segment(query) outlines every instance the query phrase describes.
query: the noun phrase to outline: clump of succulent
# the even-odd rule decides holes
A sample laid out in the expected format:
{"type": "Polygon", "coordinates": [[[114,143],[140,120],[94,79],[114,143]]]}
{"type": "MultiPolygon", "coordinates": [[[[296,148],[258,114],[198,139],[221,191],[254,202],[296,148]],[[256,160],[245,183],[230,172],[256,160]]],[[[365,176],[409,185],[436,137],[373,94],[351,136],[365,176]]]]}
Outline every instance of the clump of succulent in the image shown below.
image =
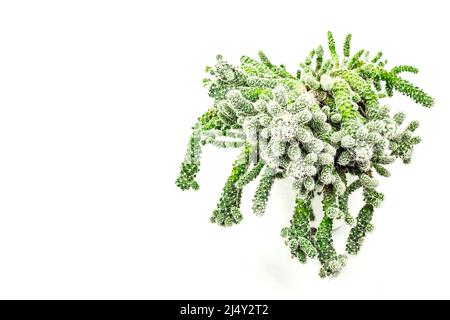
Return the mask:
{"type": "Polygon", "coordinates": [[[323,47],[319,46],[310,52],[295,75],[288,72],[284,66],[271,63],[264,53],[259,52],[259,61],[243,55],[240,66],[231,65],[219,55],[215,66],[206,68],[209,77],[203,80],[209,96],[214,99],[213,106],[199,118],[193,129],[176,184],[182,190],[199,188],[196,177],[200,167],[200,157],[202,146],[210,144],[223,148],[241,148],[242,152],[234,163],[216,208],[210,221],[222,226],[231,226],[243,220],[240,205],[243,187],[260,176],[253,200],[253,212],[261,216],[265,211],[271,189],[276,179],[289,178],[296,196],[295,210],[289,226],[283,229],[281,233],[293,256],[303,263],[316,257],[321,263],[320,277],[336,276],[346,263],[347,254],[338,254],[333,245],[333,224],[340,219],[350,226],[345,253],[353,255],[358,253],[367,234],[373,230],[372,219],[374,209],[380,205],[384,196],[377,189],[376,175],[387,177],[391,174],[385,167],[399,158],[406,164],[410,162],[414,146],[421,141],[415,134],[419,122],[413,121],[402,128],[406,115],[402,112],[391,115],[390,108],[384,101],[396,91],[409,97],[417,103],[430,108],[433,104],[433,98],[400,76],[403,72],[418,73],[417,69],[406,64],[388,69],[380,51],[373,57],[364,49],[351,54],[350,47],[351,34],[346,36],[341,59],[337,53],[333,35],[328,32],[329,58],[325,57],[323,47]],[[361,187],[363,191],[364,205],[355,216],[349,210],[349,196],[361,187]],[[316,197],[321,197],[323,212],[317,228],[313,222],[317,215],[313,212],[311,201],[316,197]]]}

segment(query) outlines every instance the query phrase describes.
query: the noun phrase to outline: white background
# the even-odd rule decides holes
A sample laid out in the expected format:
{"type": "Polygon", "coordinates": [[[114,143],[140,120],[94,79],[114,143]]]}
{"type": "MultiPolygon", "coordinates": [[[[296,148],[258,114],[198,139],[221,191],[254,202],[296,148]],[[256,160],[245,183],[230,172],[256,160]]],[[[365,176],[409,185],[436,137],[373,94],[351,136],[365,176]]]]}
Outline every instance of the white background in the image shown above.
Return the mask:
{"type": "Polygon", "coordinates": [[[235,298],[450,298],[449,201],[449,49],[448,32],[450,25],[444,1],[319,1],[110,1],[2,1],[0,5],[0,298],[235,298]],[[256,217],[250,212],[254,183],[244,191],[242,224],[225,230],[208,222],[237,151],[206,148],[199,178],[201,190],[197,192],[182,192],[176,189],[174,183],[192,125],[197,117],[212,104],[201,84],[205,64],[213,64],[218,52],[236,64],[243,53],[254,57],[261,48],[276,63],[284,63],[293,72],[312,48],[326,43],[326,30],[332,30],[339,45],[348,32],[353,32],[353,49],[366,48],[374,54],[381,48],[391,65],[414,64],[422,72],[409,78],[429,92],[437,99],[434,109],[425,109],[398,95],[390,103],[394,109],[407,111],[410,119],[420,119],[423,142],[418,146],[412,164],[392,166],[393,176],[383,181],[380,188],[386,195],[386,200],[375,216],[376,231],[368,236],[360,255],[352,259],[339,278],[328,280],[318,279],[318,263],[302,265],[292,259],[279,234],[281,228],[288,224],[293,204],[290,195],[280,196],[286,188],[282,181],[276,184],[265,217],[256,217]]]}

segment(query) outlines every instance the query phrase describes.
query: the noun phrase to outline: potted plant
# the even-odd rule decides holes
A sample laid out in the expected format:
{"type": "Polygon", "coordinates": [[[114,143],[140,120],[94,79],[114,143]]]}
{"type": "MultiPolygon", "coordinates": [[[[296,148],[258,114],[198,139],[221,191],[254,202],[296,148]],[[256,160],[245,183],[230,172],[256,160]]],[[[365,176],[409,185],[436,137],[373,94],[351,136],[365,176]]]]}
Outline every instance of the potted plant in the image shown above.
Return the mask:
{"type": "Polygon", "coordinates": [[[203,80],[209,96],[214,99],[213,106],[200,117],[194,126],[176,185],[183,190],[200,188],[195,178],[200,168],[200,155],[203,144],[211,144],[221,148],[241,148],[241,153],[234,163],[216,208],[210,221],[222,226],[231,226],[242,221],[240,202],[244,186],[260,176],[253,200],[253,212],[259,216],[264,213],[273,183],[278,178],[290,178],[296,197],[295,209],[289,226],[281,232],[293,256],[303,263],[309,258],[318,258],[321,264],[320,277],[336,276],[346,263],[347,255],[337,253],[333,245],[333,224],[341,221],[351,226],[346,243],[346,254],[358,254],[366,234],[373,230],[372,217],[375,209],[383,200],[383,194],[377,190],[376,174],[387,178],[390,174],[386,167],[399,158],[406,164],[411,161],[414,146],[421,141],[414,133],[419,123],[414,120],[402,128],[406,116],[402,111],[392,115],[384,100],[397,91],[426,107],[431,107],[435,101],[427,93],[401,77],[401,72],[418,73],[415,67],[403,65],[388,69],[380,51],[373,58],[364,49],[351,54],[350,47],[351,35],[346,35],[342,58],[338,56],[333,35],[328,31],[328,48],[330,57],[326,59],[322,45],[312,50],[294,76],[284,66],[271,63],[264,53],[259,52],[259,61],[243,55],[240,66],[231,65],[219,55],[215,66],[206,68],[209,77],[203,80]],[[355,217],[349,210],[349,196],[360,187],[363,191],[364,204],[355,217]],[[310,203],[316,196],[321,198],[323,214],[317,224],[312,223],[317,217],[310,203]]]}

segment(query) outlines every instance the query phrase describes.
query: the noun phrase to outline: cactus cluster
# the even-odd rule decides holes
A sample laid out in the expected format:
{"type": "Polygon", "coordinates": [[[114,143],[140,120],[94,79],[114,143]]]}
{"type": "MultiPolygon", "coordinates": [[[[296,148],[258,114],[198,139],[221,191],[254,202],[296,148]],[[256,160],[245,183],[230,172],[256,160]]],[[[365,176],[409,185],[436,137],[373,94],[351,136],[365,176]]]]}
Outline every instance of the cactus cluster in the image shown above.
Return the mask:
{"type": "Polygon", "coordinates": [[[198,189],[196,178],[200,164],[200,154],[203,145],[210,144],[224,148],[241,148],[242,152],[234,163],[218,204],[210,220],[222,226],[230,226],[241,221],[240,202],[244,185],[261,176],[253,200],[253,212],[258,215],[263,215],[275,179],[289,178],[296,195],[296,206],[290,225],[281,231],[293,256],[301,262],[306,262],[308,258],[318,258],[322,266],[319,275],[324,277],[337,275],[347,261],[347,255],[337,253],[333,245],[333,222],[341,219],[351,227],[346,246],[347,254],[357,254],[367,233],[374,229],[371,222],[374,210],[383,201],[383,194],[376,190],[377,186],[376,174],[387,178],[390,174],[385,166],[399,158],[405,163],[410,163],[414,147],[421,139],[414,134],[419,122],[413,121],[401,129],[406,115],[402,112],[391,115],[390,108],[383,101],[397,91],[426,107],[433,106],[433,99],[421,89],[399,76],[404,72],[417,73],[416,67],[401,65],[388,70],[380,52],[372,58],[367,50],[360,50],[352,55],[350,48],[351,34],[345,38],[342,59],[338,55],[333,35],[328,32],[328,46],[330,58],[326,58],[322,45],[311,51],[294,75],[288,72],[284,66],[271,63],[264,53],[259,52],[259,61],[246,56],[241,57],[240,66],[231,65],[219,55],[214,66],[205,68],[209,76],[203,82],[215,104],[195,123],[176,184],[182,189],[198,189]],[[363,189],[364,205],[355,218],[349,211],[348,200],[350,194],[359,188],[363,189]],[[311,227],[315,216],[310,201],[315,197],[322,197],[323,215],[317,228],[311,227]]]}

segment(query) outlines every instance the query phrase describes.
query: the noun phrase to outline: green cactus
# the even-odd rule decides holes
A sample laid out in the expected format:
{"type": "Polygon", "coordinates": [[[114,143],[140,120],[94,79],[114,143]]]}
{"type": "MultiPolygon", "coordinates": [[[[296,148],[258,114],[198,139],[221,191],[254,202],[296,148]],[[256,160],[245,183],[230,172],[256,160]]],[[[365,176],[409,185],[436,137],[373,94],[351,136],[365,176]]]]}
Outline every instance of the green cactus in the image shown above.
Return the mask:
{"type": "Polygon", "coordinates": [[[389,106],[379,100],[391,96],[397,91],[426,107],[431,107],[435,101],[427,93],[401,77],[402,72],[417,73],[419,69],[408,65],[400,65],[390,69],[386,68],[387,60],[382,60],[382,51],[371,57],[368,51],[360,50],[351,55],[351,34],[345,37],[342,59],[338,54],[332,32],[327,33],[330,58],[325,57],[323,47],[319,46],[311,51],[294,74],[289,73],[284,66],[272,63],[263,52],[258,52],[259,60],[243,55],[238,66],[234,66],[219,55],[214,66],[205,68],[208,76],[203,82],[214,102],[212,107],[200,117],[194,127],[176,184],[182,190],[199,188],[196,178],[200,168],[200,156],[203,145],[208,144],[223,148],[242,148],[242,152],[234,164],[211,220],[221,226],[230,226],[242,220],[240,205],[243,187],[260,177],[253,200],[253,211],[259,216],[265,212],[271,189],[276,179],[289,178],[296,196],[296,206],[289,226],[281,230],[293,257],[302,262],[316,258],[321,262],[320,277],[336,276],[346,263],[348,256],[338,253],[333,244],[333,225],[340,218],[350,226],[346,249],[348,254],[357,254],[368,232],[373,230],[372,219],[375,208],[379,206],[385,196],[376,190],[378,184],[374,174],[388,178],[391,174],[386,167],[399,158],[405,163],[411,162],[414,147],[422,140],[414,134],[419,125],[415,120],[401,130],[406,114],[402,112],[391,115],[389,106]],[[349,196],[359,188],[363,188],[365,205],[354,219],[349,209],[349,196]],[[313,226],[314,214],[310,201],[322,195],[323,216],[316,230],[313,226]]]}

